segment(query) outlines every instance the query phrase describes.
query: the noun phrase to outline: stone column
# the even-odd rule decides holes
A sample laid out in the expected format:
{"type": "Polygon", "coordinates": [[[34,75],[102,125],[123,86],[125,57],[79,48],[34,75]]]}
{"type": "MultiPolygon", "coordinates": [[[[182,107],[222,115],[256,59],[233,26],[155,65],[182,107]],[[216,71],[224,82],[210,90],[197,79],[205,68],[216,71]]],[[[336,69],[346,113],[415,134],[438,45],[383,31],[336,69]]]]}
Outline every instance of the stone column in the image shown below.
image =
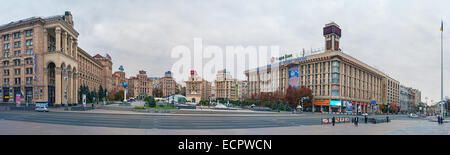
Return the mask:
{"type": "Polygon", "coordinates": [[[61,28],[57,27],[55,29],[55,49],[56,47],[55,51],[57,52],[60,52],[61,50],[61,28]]]}
{"type": "Polygon", "coordinates": [[[44,45],[44,52],[48,52],[48,34],[47,29],[44,28],[43,31],[43,38],[44,36],[43,40],[45,41],[43,41],[44,45]]]}
{"type": "Polygon", "coordinates": [[[73,104],[73,97],[74,99],[73,93],[74,89],[73,91],[73,72],[71,72],[73,71],[69,72],[68,77],[69,77],[68,90],[68,98],[69,104],[73,104]]]}
{"type": "Polygon", "coordinates": [[[74,56],[77,61],[78,57],[78,53],[77,46],[78,48],[78,43],[76,38],[74,38],[74,56]]]}
{"type": "Polygon", "coordinates": [[[65,78],[67,75],[67,73],[65,71],[66,68],[62,68],[61,71],[61,81],[62,81],[60,86],[61,88],[61,104],[64,105],[66,104],[67,98],[66,100],[65,95],[64,91],[67,90],[67,80],[66,82],[65,78]]]}
{"type": "Polygon", "coordinates": [[[68,55],[72,56],[73,58],[73,37],[70,35],[69,34],[68,41],[68,48],[67,52],[68,50],[68,55]]]}
{"type": "MultiPolygon", "coordinates": [[[[48,84],[49,86],[48,77],[48,71],[49,73],[47,66],[44,66],[43,84],[44,90],[46,90],[44,94],[47,94],[45,95],[41,98],[40,96],[40,92],[39,87],[36,87],[37,90],[38,88],[38,100],[40,100],[49,101],[48,96],[48,84]]],[[[34,95],[34,92],[33,93],[34,95]]]]}
{"type": "Polygon", "coordinates": [[[78,82],[79,78],[78,80],[78,74],[79,73],[75,72],[73,74],[73,90],[74,88],[73,94],[74,98],[73,96],[73,102],[74,104],[78,104],[78,88],[79,90],[78,82]]]}
{"type": "Polygon", "coordinates": [[[61,87],[62,83],[61,79],[62,81],[61,75],[62,71],[60,67],[56,67],[55,70],[55,104],[61,104],[62,100],[61,95],[62,97],[61,92],[61,87]]]}
{"type": "Polygon", "coordinates": [[[62,50],[63,48],[62,53],[66,53],[66,55],[68,51],[67,50],[67,32],[63,32],[62,35],[62,50]]]}

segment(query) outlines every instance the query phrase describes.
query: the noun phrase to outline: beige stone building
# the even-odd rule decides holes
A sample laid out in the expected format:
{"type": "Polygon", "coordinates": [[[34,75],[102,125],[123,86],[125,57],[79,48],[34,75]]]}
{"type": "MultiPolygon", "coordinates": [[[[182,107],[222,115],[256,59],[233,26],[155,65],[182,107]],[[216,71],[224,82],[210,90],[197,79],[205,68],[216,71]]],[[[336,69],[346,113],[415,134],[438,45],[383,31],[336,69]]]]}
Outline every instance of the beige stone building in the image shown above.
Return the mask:
{"type": "Polygon", "coordinates": [[[341,51],[339,47],[339,40],[341,36],[341,30],[339,26],[333,22],[325,25],[323,33],[325,40],[325,47],[324,52],[307,56],[287,58],[281,57],[279,62],[275,62],[269,65],[250,70],[245,71],[246,77],[247,75],[249,95],[256,94],[263,92],[271,92],[280,91],[284,94],[289,86],[295,87],[299,87],[303,86],[311,89],[315,98],[314,103],[316,111],[338,112],[348,111],[359,112],[373,112],[373,107],[379,104],[386,104],[386,100],[392,103],[399,103],[398,86],[398,82],[394,80],[379,70],[364,63],[341,51]]]}
{"type": "Polygon", "coordinates": [[[125,82],[128,83],[128,78],[127,80],[126,75],[124,71],[116,71],[112,76],[112,89],[111,93],[113,94],[118,92],[122,90],[124,90],[123,85],[125,82]]]}
{"type": "Polygon", "coordinates": [[[236,86],[237,80],[232,78],[232,76],[225,69],[220,71],[219,71],[217,75],[215,82],[214,80],[215,98],[217,100],[237,100],[236,90],[236,86]]]}
{"type": "Polygon", "coordinates": [[[128,80],[129,87],[128,89],[128,93],[127,97],[142,99],[143,99],[147,96],[152,96],[152,82],[147,76],[146,71],[143,70],[142,69],[136,77],[130,77],[128,80]]]}
{"type": "Polygon", "coordinates": [[[80,48],[78,48],[78,62],[79,70],[78,74],[80,86],[87,86],[90,91],[98,91],[100,84],[104,90],[108,90],[108,92],[112,92],[112,69],[111,71],[112,64],[111,59],[108,55],[104,57],[98,54],[93,57],[80,48]]]}
{"type": "Polygon", "coordinates": [[[388,76],[384,76],[386,77],[383,80],[383,88],[386,88],[381,90],[383,90],[383,103],[391,105],[394,104],[398,106],[400,106],[400,82],[388,76]]]}
{"type": "Polygon", "coordinates": [[[211,82],[209,82],[201,78],[196,76],[195,71],[191,71],[191,76],[188,81],[185,81],[186,85],[186,95],[187,101],[198,103],[202,100],[209,100],[211,96],[211,82]]]}
{"type": "Polygon", "coordinates": [[[172,77],[172,73],[169,71],[167,71],[164,76],[159,80],[160,86],[161,84],[162,93],[163,97],[168,97],[174,95],[175,95],[176,83],[175,79],[172,77]]]}
{"type": "Polygon", "coordinates": [[[103,83],[97,77],[85,71],[87,66],[91,66],[95,70],[104,71],[99,70],[99,64],[94,62],[89,61],[88,55],[82,49],[78,48],[78,43],[77,39],[79,34],[74,28],[74,24],[71,13],[67,11],[62,15],[47,17],[34,17],[14,22],[0,26],[0,44],[3,48],[0,49],[1,57],[1,77],[0,97],[3,102],[15,102],[17,94],[24,94],[21,100],[28,103],[47,102],[51,105],[59,105],[67,103],[74,104],[78,104],[78,90],[81,81],[87,84],[91,84],[95,82],[103,83]],[[80,63],[80,58],[88,61],[80,63]],[[81,69],[79,64],[82,64],[81,69]],[[83,76],[81,79],[80,74],[83,76]]]}

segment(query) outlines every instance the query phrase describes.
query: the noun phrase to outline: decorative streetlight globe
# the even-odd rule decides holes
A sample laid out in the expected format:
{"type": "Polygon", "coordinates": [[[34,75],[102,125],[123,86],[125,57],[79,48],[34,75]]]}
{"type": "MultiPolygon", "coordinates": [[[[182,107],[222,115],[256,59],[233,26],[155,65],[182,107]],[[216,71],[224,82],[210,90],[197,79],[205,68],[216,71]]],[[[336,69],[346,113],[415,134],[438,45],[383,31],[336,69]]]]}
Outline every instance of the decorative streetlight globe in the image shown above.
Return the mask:
{"type": "Polygon", "coordinates": [[[128,84],[125,82],[124,81],[123,87],[126,88],[128,87],[128,84]]]}

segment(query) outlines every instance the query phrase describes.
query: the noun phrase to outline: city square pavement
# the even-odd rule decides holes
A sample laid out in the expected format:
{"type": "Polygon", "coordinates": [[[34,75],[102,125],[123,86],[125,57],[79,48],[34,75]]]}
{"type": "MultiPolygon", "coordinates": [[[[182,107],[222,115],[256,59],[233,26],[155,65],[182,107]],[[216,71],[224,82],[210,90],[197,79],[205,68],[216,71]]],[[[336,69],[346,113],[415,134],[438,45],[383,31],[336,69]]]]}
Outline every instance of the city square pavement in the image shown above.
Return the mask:
{"type": "Polygon", "coordinates": [[[206,135],[214,134],[235,135],[283,135],[287,134],[304,135],[449,135],[450,123],[439,125],[435,122],[431,122],[420,119],[409,119],[405,117],[396,118],[389,123],[369,124],[361,123],[357,128],[352,124],[337,124],[333,126],[329,124],[323,125],[319,124],[321,115],[316,115],[268,116],[215,116],[181,115],[175,116],[131,114],[110,114],[88,113],[62,112],[39,113],[27,112],[0,112],[0,134],[5,135],[39,134],[50,135],[68,134],[81,135],[130,135],[189,135],[193,134],[206,135]]]}
{"type": "Polygon", "coordinates": [[[223,129],[185,130],[163,129],[141,129],[121,128],[97,127],[63,125],[17,121],[0,120],[0,135],[26,135],[30,134],[35,135],[109,135],[217,135],[215,134],[224,135],[449,135],[450,124],[439,125],[434,122],[430,122],[423,120],[394,120],[390,123],[372,124],[361,124],[357,127],[351,124],[337,124],[336,126],[326,125],[308,125],[285,127],[263,128],[241,129],[223,129]]]}

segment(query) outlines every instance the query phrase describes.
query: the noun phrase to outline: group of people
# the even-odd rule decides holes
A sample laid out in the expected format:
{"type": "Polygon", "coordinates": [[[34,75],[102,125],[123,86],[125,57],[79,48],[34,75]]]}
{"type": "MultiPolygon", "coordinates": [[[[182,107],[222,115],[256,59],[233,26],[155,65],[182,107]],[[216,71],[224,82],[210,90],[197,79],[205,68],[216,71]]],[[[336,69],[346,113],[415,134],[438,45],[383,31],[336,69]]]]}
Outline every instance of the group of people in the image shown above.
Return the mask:
{"type": "Polygon", "coordinates": [[[443,124],[443,122],[444,118],[440,115],[439,116],[438,114],[437,119],[438,124],[443,124]]]}

